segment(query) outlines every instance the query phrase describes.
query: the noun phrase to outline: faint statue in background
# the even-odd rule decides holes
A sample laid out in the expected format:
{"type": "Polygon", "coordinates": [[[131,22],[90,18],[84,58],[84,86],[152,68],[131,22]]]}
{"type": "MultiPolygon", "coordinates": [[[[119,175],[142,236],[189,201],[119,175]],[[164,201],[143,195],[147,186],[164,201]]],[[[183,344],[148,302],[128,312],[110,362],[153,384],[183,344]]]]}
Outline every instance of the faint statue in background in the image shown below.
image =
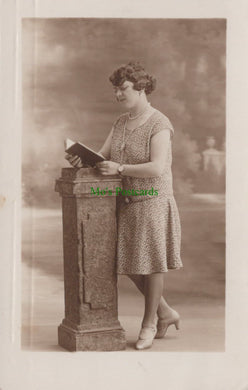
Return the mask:
{"type": "Polygon", "coordinates": [[[214,136],[209,136],[206,143],[207,149],[202,152],[203,171],[198,172],[197,184],[196,186],[197,192],[210,193],[224,193],[225,191],[225,144],[223,143],[222,151],[215,148],[216,142],[214,136]]]}
{"type": "Polygon", "coordinates": [[[204,150],[202,154],[203,154],[203,167],[204,171],[208,171],[211,165],[213,166],[217,174],[221,174],[225,166],[225,152],[223,151],[218,150],[215,148],[216,142],[214,137],[212,136],[211,136],[207,138],[207,142],[206,143],[208,147],[208,149],[204,150]]]}

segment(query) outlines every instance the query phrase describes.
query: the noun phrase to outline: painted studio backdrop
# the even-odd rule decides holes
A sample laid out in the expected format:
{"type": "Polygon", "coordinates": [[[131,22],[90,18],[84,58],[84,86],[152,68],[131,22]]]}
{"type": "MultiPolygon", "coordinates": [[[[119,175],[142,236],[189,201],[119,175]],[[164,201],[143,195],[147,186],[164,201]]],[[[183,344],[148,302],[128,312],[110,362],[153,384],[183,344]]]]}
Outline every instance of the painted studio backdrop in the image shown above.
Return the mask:
{"type": "MultiPolygon", "coordinates": [[[[114,121],[121,112],[108,79],[114,69],[132,60],[139,60],[157,80],[157,89],[148,97],[151,104],[169,117],[175,129],[175,136],[173,140],[173,162],[174,188],[182,223],[182,255],[184,269],[167,274],[168,300],[184,314],[184,333],[172,341],[169,336],[163,348],[167,350],[224,350],[225,236],[224,202],[225,186],[225,81],[226,21],[221,19],[23,19],[22,40],[23,110],[23,130],[22,143],[23,151],[22,180],[23,202],[23,328],[22,339],[24,348],[57,349],[56,329],[63,316],[63,282],[61,201],[54,189],[55,180],[60,176],[61,167],[69,166],[64,157],[64,139],[69,138],[83,142],[95,150],[99,150],[109,132],[114,121]],[[54,313],[54,302],[59,311],[54,313]]],[[[136,310],[128,307],[128,302],[136,293],[127,278],[121,277],[119,283],[119,310],[121,323],[128,329],[135,327],[136,310]]],[[[142,297],[136,296],[137,308],[142,297]]],[[[132,335],[135,340],[136,329],[132,335]]]]}

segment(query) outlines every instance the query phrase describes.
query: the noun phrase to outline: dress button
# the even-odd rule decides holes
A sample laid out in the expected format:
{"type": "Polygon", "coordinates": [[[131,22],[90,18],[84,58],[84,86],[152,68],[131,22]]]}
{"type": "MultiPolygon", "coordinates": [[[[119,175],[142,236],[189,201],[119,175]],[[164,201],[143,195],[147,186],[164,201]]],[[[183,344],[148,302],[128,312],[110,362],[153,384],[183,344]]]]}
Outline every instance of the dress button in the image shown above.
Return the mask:
{"type": "Polygon", "coordinates": [[[127,197],[125,197],[125,203],[128,204],[130,203],[130,199],[127,197]]]}

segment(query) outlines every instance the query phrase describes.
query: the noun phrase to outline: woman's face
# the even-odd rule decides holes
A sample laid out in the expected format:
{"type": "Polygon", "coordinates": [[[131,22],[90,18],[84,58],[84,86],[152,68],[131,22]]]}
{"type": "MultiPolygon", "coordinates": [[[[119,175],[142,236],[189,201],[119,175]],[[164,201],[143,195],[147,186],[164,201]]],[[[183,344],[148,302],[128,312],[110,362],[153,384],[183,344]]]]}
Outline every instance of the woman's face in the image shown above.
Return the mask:
{"type": "Polygon", "coordinates": [[[131,82],[126,80],[120,87],[114,87],[114,92],[116,96],[117,101],[126,109],[130,109],[134,107],[138,104],[140,95],[139,91],[135,90],[133,87],[134,84],[131,82]]]}

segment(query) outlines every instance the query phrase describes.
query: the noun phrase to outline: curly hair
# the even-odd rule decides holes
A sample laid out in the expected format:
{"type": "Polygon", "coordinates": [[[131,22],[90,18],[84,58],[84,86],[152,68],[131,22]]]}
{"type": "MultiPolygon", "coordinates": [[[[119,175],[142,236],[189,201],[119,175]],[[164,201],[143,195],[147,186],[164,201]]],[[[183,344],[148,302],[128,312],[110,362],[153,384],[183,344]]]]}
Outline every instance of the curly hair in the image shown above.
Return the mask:
{"type": "Polygon", "coordinates": [[[122,66],[113,72],[109,79],[113,85],[118,87],[122,85],[126,81],[130,81],[134,84],[133,88],[139,91],[144,89],[145,93],[149,94],[155,89],[156,85],[156,79],[152,76],[147,73],[142,65],[138,62],[130,62],[126,65],[122,66]]]}

